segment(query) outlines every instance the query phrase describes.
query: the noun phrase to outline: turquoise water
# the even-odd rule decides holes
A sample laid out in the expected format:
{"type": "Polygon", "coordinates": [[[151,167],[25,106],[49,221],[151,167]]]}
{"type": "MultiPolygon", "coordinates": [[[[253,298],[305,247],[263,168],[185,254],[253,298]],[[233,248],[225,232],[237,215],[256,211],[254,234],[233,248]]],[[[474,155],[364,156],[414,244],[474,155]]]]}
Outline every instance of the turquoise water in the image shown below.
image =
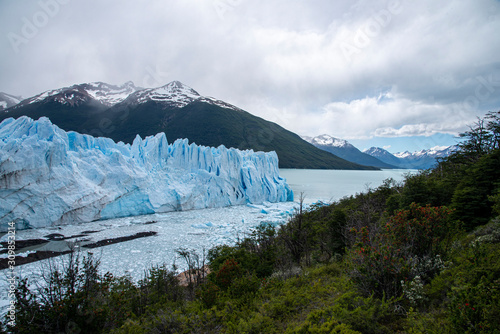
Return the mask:
{"type": "Polygon", "coordinates": [[[280,169],[280,175],[285,178],[294,192],[296,202],[301,192],[305,195],[305,203],[311,203],[320,200],[326,202],[331,202],[342,198],[343,197],[366,191],[370,188],[375,188],[381,185],[385,179],[392,178],[397,181],[402,181],[407,173],[417,173],[417,170],[399,169],[387,169],[379,171],[362,171],[340,170],[312,170],[290,169],[280,169]]]}

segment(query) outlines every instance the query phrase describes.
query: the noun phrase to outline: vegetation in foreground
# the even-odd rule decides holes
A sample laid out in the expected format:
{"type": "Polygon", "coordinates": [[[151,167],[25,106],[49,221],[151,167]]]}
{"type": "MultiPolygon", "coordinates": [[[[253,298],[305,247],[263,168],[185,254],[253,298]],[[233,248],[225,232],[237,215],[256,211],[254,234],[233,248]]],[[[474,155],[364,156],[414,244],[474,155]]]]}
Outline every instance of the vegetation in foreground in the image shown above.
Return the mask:
{"type": "Polygon", "coordinates": [[[219,246],[209,250],[206,260],[212,272],[206,277],[200,269],[205,263],[205,259],[191,252],[178,250],[191,269],[188,286],[180,286],[174,272],[165,266],[151,268],[140,282],[135,284],[128,278],[99,273],[97,259],[74,253],[61,269],[47,272],[44,287],[29,290],[31,282],[21,278],[16,294],[17,306],[17,324],[11,327],[4,321],[5,330],[15,333],[331,333],[500,333],[500,112],[489,114],[464,133],[460,150],[440,163],[435,169],[408,176],[400,185],[389,179],[382,186],[326,206],[317,206],[307,211],[300,210],[288,223],[277,230],[268,226],[259,226],[252,235],[233,246],[219,246]]]}

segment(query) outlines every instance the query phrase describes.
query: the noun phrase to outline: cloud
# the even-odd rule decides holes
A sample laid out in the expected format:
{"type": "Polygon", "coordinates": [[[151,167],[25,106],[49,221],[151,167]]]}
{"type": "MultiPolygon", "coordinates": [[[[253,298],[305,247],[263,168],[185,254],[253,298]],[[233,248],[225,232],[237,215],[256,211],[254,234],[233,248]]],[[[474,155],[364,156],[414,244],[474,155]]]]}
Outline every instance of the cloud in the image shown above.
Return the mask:
{"type": "Polygon", "coordinates": [[[152,0],[145,2],[130,1],[112,2],[92,0],[83,2],[68,0],[29,0],[21,2],[0,1],[0,91],[27,97],[45,90],[83,82],[100,81],[117,84],[131,80],[142,86],[158,86],[173,80],[180,80],[205,95],[217,97],[302,134],[311,135],[326,133],[345,138],[368,138],[376,136],[426,136],[436,133],[458,133],[476,117],[500,106],[500,71],[498,35],[500,28],[500,4],[494,0],[476,1],[472,0],[435,2],[428,0],[416,2],[405,0],[353,1],[305,0],[297,1],[229,0],[197,1],[193,0],[175,1],[152,0]],[[35,27],[37,31],[15,49],[8,37],[11,32],[22,37],[27,24],[36,24],[44,12],[48,21],[35,27]],[[44,7],[59,5],[52,15],[44,7]]]}
{"type": "MultiPolygon", "coordinates": [[[[444,105],[438,104],[415,103],[414,101],[400,97],[393,96],[389,93],[378,97],[367,97],[347,102],[335,102],[325,105],[320,113],[315,113],[302,120],[297,128],[298,132],[307,134],[316,132],[321,133],[331,133],[338,137],[349,139],[363,139],[375,137],[427,136],[442,133],[455,134],[463,130],[467,125],[474,121],[475,116],[467,111],[461,103],[456,103],[444,105]]],[[[298,124],[299,115],[289,121],[289,125],[298,124]]]]}

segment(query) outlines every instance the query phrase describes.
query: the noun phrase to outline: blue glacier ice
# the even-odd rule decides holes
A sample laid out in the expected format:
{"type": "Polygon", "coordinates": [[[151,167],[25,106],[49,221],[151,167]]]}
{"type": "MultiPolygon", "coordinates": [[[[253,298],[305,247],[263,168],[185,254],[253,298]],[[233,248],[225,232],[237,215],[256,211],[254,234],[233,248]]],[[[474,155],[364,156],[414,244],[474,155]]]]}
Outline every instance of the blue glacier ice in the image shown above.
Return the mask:
{"type": "Polygon", "coordinates": [[[242,151],[222,146],[215,148],[189,144],[187,139],[180,139],[169,145],[165,133],[143,138],[137,136],[131,145],[105,138],[98,138],[73,132],[67,132],[52,124],[48,118],[43,117],[36,121],[26,117],[12,118],[4,120],[0,125],[0,231],[6,231],[9,222],[15,222],[18,228],[33,228],[89,222],[96,220],[155,213],[268,202],[293,201],[293,193],[286,180],[279,176],[278,158],[275,152],[242,151]]]}

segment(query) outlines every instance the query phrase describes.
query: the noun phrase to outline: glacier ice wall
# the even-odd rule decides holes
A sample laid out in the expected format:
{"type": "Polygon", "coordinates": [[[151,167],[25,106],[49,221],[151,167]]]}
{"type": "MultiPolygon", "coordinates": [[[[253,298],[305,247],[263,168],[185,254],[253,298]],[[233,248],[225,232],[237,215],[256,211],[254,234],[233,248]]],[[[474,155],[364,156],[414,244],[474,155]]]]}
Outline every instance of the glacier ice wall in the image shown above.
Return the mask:
{"type": "Polygon", "coordinates": [[[136,215],[254,203],[288,201],[293,200],[293,193],[284,179],[279,176],[278,158],[275,152],[265,152],[242,151],[222,146],[215,148],[189,144],[187,139],[178,140],[169,145],[164,132],[144,139],[137,136],[132,144],[116,143],[108,138],[98,138],[73,132],[66,132],[51,123],[49,119],[43,117],[36,121],[26,117],[16,119],[10,118],[3,121],[0,126],[0,230],[5,231],[9,222],[15,222],[18,228],[31,228],[88,222],[96,220],[136,215]]]}

